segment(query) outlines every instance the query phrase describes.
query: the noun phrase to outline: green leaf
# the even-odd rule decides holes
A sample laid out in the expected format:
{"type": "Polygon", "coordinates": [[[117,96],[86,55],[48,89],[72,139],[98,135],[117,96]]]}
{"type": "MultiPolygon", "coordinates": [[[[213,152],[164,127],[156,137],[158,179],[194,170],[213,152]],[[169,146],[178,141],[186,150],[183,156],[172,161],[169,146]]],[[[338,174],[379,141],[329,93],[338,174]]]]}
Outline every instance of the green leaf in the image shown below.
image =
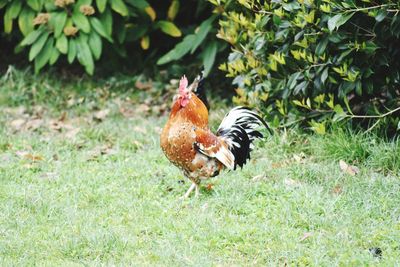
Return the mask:
{"type": "Polygon", "coordinates": [[[23,46],[30,45],[35,42],[42,33],[43,33],[44,29],[42,28],[38,28],[37,30],[33,31],[26,36],[22,41],[20,45],[23,46]]]}
{"type": "Polygon", "coordinates": [[[180,37],[182,34],[180,30],[176,27],[174,23],[167,21],[158,21],[156,25],[161,28],[162,31],[167,34],[174,37],[180,37]]]}
{"type": "Polygon", "coordinates": [[[8,0],[0,0],[0,9],[2,9],[8,2],[8,0]]]}
{"type": "Polygon", "coordinates": [[[174,60],[177,60],[181,58],[186,54],[189,52],[192,47],[192,45],[195,40],[195,35],[191,34],[185,37],[182,42],[178,43],[175,47],[163,56],[157,61],[157,65],[161,65],[165,64],[174,60]]]}
{"type": "Polygon", "coordinates": [[[216,17],[214,14],[213,16],[212,16],[200,24],[200,25],[199,29],[197,33],[195,33],[195,40],[193,44],[192,43],[191,53],[195,53],[194,52],[200,45],[203,42],[207,35],[210,31],[212,27],[212,24],[216,17]]]}
{"type": "Polygon", "coordinates": [[[315,51],[316,55],[320,56],[321,55],[324,53],[330,38],[326,37],[323,39],[317,44],[315,51]]]}
{"type": "Polygon", "coordinates": [[[113,41],[109,35],[108,35],[106,30],[104,26],[98,18],[92,17],[91,19],[90,17],[90,22],[93,27],[97,33],[108,40],[112,43],[113,41]]]}
{"type": "Polygon", "coordinates": [[[72,20],[76,27],[83,31],[85,33],[89,33],[91,28],[90,25],[88,18],[84,15],[78,10],[79,11],[74,11],[72,15],[72,20]]]}
{"type": "Polygon", "coordinates": [[[324,69],[321,75],[321,80],[322,84],[324,84],[328,77],[328,72],[329,68],[328,67],[324,69]]]}
{"type": "Polygon", "coordinates": [[[129,13],[128,9],[124,2],[121,0],[113,0],[109,3],[111,4],[111,8],[122,16],[127,16],[129,13]]]}
{"type": "Polygon", "coordinates": [[[85,69],[88,74],[92,75],[94,71],[94,63],[91,51],[90,50],[87,40],[87,37],[86,39],[82,33],[77,39],[77,57],[79,62],[84,66],[85,66],[85,69]]]}
{"type": "Polygon", "coordinates": [[[40,36],[33,44],[30,50],[29,55],[29,61],[31,61],[40,53],[48,38],[49,34],[49,32],[45,31],[40,36]]]}
{"type": "Polygon", "coordinates": [[[68,55],[68,62],[71,64],[74,60],[76,56],[77,52],[77,47],[75,39],[71,39],[69,40],[68,55]]]}
{"type": "Polygon", "coordinates": [[[138,25],[132,28],[128,29],[128,33],[127,40],[129,37],[129,41],[136,41],[140,39],[142,37],[147,33],[148,29],[147,25],[138,25]]]}
{"type": "Polygon", "coordinates": [[[34,10],[36,11],[40,11],[42,7],[43,1],[41,0],[27,0],[27,4],[34,10]]]}
{"type": "Polygon", "coordinates": [[[125,42],[126,38],[127,31],[126,28],[125,21],[120,19],[117,19],[115,22],[115,26],[118,30],[119,29],[116,33],[117,39],[120,44],[123,44],[125,42]]]}
{"type": "Polygon", "coordinates": [[[89,46],[94,57],[97,61],[100,57],[102,52],[102,42],[101,37],[95,32],[93,30],[89,36],[89,41],[88,39],[89,45],[89,46]]]}
{"type": "Polygon", "coordinates": [[[215,41],[213,41],[205,47],[204,51],[202,54],[203,63],[204,67],[204,76],[207,76],[212,68],[212,67],[214,64],[217,52],[217,42],[215,41]]]}
{"type": "Polygon", "coordinates": [[[4,32],[8,34],[12,32],[13,22],[13,20],[12,20],[9,10],[11,9],[7,9],[7,10],[4,16],[4,32]]]}
{"type": "Polygon", "coordinates": [[[180,1],[178,0],[172,0],[171,4],[168,9],[167,16],[169,20],[173,21],[178,13],[179,11],[180,5],[180,1]]]}
{"type": "Polygon", "coordinates": [[[113,20],[113,18],[112,13],[110,9],[106,9],[106,10],[102,15],[101,13],[100,18],[99,16],[100,21],[104,27],[105,30],[108,36],[112,36],[113,20]]]}
{"type": "Polygon", "coordinates": [[[65,35],[61,35],[58,39],[57,37],[56,43],[56,47],[61,53],[66,54],[67,54],[68,50],[68,40],[66,36],[65,35]]]}
{"type": "Polygon", "coordinates": [[[297,83],[297,81],[301,74],[301,72],[296,72],[292,74],[291,74],[288,80],[287,86],[290,90],[294,89],[297,83]]]}
{"type": "Polygon", "coordinates": [[[55,38],[51,37],[49,38],[48,38],[46,43],[43,48],[40,52],[35,58],[34,64],[35,68],[35,73],[38,73],[45,65],[49,60],[51,56],[53,48],[54,43],[54,39],[55,38]]]}
{"type": "Polygon", "coordinates": [[[34,30],[33,21],[35,14],[30,8],[26,7],[24,7],[20,14],[18,18],[18,23],[20,30],[25,37],[27,35],[34,30]]]}
{"type": "Polygon", "coordinates": [[[10,5],[9,5],[7,10],[6,13],[9,13],[10,18],[13,19],[17,18],[20,12],[22,7],[22,3],[21,0],[13,0],[10,5]]]}
{"type": "Polygon", "coordinates": [[[146,35],[142,37],[140,43],[141,46],[143,50],[147,50],[149,48],[150,44],[150,39],[148,35],[146,35]]]}
{"type": "Polygon", "coordinates": [[[59,50],[53,47],[51,55],[49,60],[49,64],[52,65],[57,61],[60,55],[60,54],[59,50]]]}
{"type": "Polygon", "coordinates": [[[328,20],[328,28],[331,33],[334,29],[337,29],[342,25],[346,23],[354,14],[354,11],[353,13],[345,14],[338,14],[332,17],[328,20]]]}
{"type": "Polygon", "coordinates": [[[375,17],[375,19],[377,22],[381,22],[382,21],[386,18],[387,14],[387,13],[386,9],[380,9],[377,13],[375,17]]]}
{"type": "Polygon", "coordinates": [[[54,36],[57,38],[61,35],[66,24],[67,18],[67,13],[64,11],[60,11],[62,12],[55,12],[51,14],[50,21],[49,23],[54,27],[54,36]]]}
{"type": "Polygon", "coordinates": [[[134,7],[139,8],[137,9],[143,10],[148,7],[150,6],[148,2],[145,0],[126,0],[126,2],[134,7]]]}
{"type": "Polygon", "coordinates": [[[96,2],[98,9],[101,12],[99,13],[103,13],[106,7],[107,1],[108,0],[96,0],[96,2]]]}
{"type": "Polygon", "coordinates": [[[376,50],[377,49],[379,48],[375,43],[371,41],[367,41],[365,44],[365,47],[363,49],[367,54],[371,54],[372,56],[376,50]]]}

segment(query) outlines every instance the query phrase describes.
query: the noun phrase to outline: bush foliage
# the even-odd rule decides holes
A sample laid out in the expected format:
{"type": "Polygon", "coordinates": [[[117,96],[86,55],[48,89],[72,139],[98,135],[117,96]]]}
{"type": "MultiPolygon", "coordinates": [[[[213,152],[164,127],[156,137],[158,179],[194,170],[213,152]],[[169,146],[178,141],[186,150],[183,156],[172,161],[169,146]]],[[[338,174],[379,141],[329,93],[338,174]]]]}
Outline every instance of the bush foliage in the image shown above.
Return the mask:
{"type": "Polygon", "coordinates": [[[212,23],[217,23],[216,16],[204,9],[205,4],[198,5],[196,14],[191,14],[189,20],[184,21],[184,27],[178,27],[175,22],[180,10],[194,9],[193,1],[168,0],[162,3],[156,1],[150,2],[142,0],[0,0],[0,14],[4,14],[4,34],[12,35],[21,43],[15,48],[16,52],[22,51],[26,47],[29,51],[29,60],[34,62],[35,71],[39,72],[45,65],[54,65],[62,56],[69,65],[76,61],[84,66],[87,73],[94,74],[95,61],[99,60],[104,49],[110,48],[121,56],[127,56],[127,51],[132,49],[132,42],[138,42],[143,50],[147,50],[151,47],[155,49],[149,54],[164,53],[165,46],[171,50],[184,31],[187,35],[182,41],[185,51],[179,51],[179,46],[159,60],[160,65],[179,59],[189,52],[194,53],[199,47],[204,46],[205,51],[200,57],[209,70],[213,64],[218,46],[216,42],[205,43],[206,37],[210,36],[212,23]],[[196,23],[200,13],[206,13],[209,18],[199,25],[199,32],[191,34],[195,29],[187,28],[196,23]],[[161,32],[176,39],[176,42],[168,40],[167,45],[161,41],[157,32],[161,32]],[[151,35],[155,35],[153,42],[151,35]],[[187,44],[188,39],[192,42],[187,44]]]}
{"type": "Polygon", "coordinates": [[[220,69],[227,72],[227,76],[234,78],[233,82],[237,87],[236,102],[261,107],[275,126],[286,125],[296,122],[306,122],[317,132],[324,134],[327,120],[339,121],[345,118],[356,118],[365,121],[371,117],[398,125],[398,117],[385,115],[394,115],[399,105],[400,73],[400,27],[399,2],[387,0],[378,3],[368,0],[359,1],[353,0],[323,0],[271,1],[243,0],[234,2],[226,0],[210,0],[218,7],[225,10],[221,21],[218,37],[229,43],[233,48],[227,63],[221,65],[220,69]]]}

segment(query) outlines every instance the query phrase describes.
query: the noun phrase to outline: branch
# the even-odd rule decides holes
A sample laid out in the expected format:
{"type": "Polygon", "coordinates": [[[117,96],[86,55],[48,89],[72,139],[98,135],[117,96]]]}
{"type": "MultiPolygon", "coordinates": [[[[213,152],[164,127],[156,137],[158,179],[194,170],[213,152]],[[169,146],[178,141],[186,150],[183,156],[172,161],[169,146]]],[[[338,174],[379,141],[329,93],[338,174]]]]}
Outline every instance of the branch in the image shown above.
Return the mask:
{"type": "Polygon", "coordinates": [[[395,112],[400,110],[400,107],[397,107],[397,108],[390,111],[386,113],[379,115],[346,115],[346,117],[359,119],[368,118],[383,118],[395,112]]]}

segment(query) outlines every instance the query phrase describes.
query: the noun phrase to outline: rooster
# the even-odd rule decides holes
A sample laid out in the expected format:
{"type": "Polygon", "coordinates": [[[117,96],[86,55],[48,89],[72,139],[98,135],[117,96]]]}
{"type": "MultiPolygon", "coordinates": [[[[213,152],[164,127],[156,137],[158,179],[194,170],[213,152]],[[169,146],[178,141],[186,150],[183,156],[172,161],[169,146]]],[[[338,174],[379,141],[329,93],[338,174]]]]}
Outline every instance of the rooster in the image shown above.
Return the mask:
{"type": "Polygon", "coordinates": [[[218,175],[222,169],[235,170],[237,166],[242,167],[250,157],[250,153],[253,147],[252,143],[255,139],[264,137],[261,133],[255,129],[262,125],[271,132],[265,121],[259,116],[248,108],[239,106],[232,109],[221,122],[216,134],[212,133],[208,125],[208,110],[205,104],[206,103],[203,87],[204,79],[200,74],[189,87],[186,76],[182,77],[179,84],[179,93],[174,97],[174,101],[168,121],[162,131],[160,141],[161,147],[166,156],[171,162],[182,170],[185,176],[191,180],[192,184],[182,198],[187,198],[194,189],[196,198],[199,194],[199,186],[201,181],[218,175]]]}

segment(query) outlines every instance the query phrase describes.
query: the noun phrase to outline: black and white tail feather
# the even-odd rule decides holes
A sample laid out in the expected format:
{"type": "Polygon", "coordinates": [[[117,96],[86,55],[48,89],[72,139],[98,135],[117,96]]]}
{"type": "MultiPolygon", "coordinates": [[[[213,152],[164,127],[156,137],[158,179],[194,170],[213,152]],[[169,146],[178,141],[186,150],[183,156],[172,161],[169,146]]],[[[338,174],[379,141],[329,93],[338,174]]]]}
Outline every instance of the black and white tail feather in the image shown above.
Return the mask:
{"type": "Polygon", "coordinates": [[[262,125],[266,127],[271,134],[272,132],[264,120],[257,114],[246,107],[239,106],[232,109],[225,117],[221,123],[217,131],[217,135],[224,139],[228,145],[234,157],[234,170],[238,166],[242,167],[250,157],[250,153],[253,149],[253,145],[252,143],[255,139],[263,137],[262,133],[256,129],[262,125]]]}

